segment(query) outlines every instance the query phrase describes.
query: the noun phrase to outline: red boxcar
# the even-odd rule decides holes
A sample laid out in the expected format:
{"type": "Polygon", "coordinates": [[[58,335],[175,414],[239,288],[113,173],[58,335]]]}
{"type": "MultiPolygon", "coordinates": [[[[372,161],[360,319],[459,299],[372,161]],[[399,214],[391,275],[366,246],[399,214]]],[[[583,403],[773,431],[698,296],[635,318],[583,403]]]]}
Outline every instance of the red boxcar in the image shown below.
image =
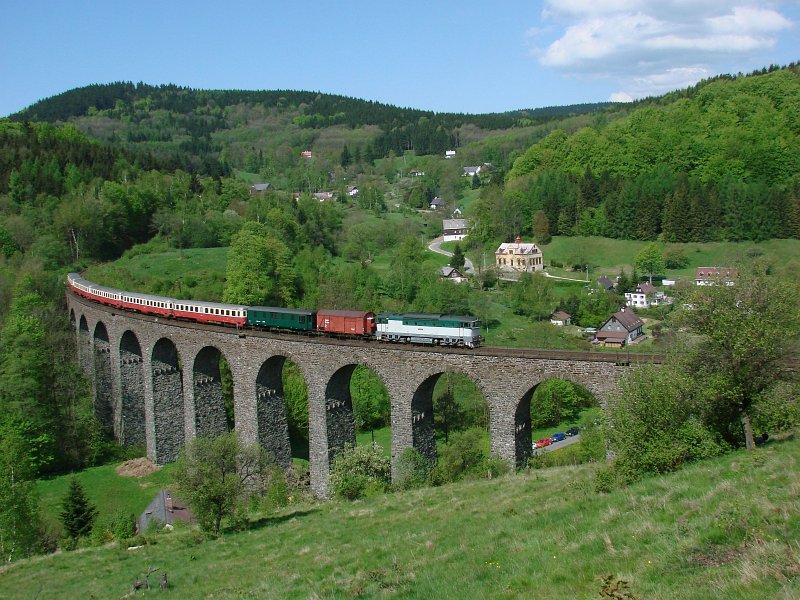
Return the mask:
{"type": "Polygon", "coordinates": [[[318,310],[316,320],[317,330],[328,333],[345,335],[362,336],[369,336],[373,334],[375,330],[375,314],[371,312],[352,311],[344,310],[318,310]]]}

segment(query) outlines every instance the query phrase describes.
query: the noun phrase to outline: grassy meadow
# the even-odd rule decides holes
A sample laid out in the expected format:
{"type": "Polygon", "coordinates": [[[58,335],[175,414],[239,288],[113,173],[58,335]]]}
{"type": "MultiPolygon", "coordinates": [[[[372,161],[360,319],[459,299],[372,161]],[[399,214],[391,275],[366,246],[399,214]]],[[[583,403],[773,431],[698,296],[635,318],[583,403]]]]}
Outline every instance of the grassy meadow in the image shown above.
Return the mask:
{"type": "Polygon", "coordinates": [[[691,465],[676,473],[655,477],[605,495],[593,492],[594,465],[551,468],[497,478],[379,496],[356,502],[302,503],[255,517],[250,529],[207,540],[195,532],[179,530],[154,536],[137,551],[112,545],[39,557],[0,567],[0,595],[5,598],[120,598],[130,591],[132,581],[152,567],[168,573],[171,594],[178,597],[341,598],[364,597],[415,598],[526,598],[546,595],[567,598],[598,598],[604,576],[625,581],[637,598],[708,599],[796,598],[800,593],[800,487],[796,475],[800,466],[800,440],[794,436],[772,442],[752,454],[740,450],[716,460],[691,465]]]}

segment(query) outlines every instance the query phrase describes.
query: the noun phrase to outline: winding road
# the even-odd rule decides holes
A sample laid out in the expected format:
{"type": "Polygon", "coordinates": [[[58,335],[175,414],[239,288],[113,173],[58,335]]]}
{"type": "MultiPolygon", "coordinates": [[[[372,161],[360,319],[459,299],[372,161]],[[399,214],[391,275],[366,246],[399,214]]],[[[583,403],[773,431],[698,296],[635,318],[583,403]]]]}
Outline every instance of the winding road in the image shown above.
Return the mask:
{"type": "MultiPolygon", "coordinates": [[[[453,253],[445,250],[441,248],[441,244],[444,242],[443,235],[434,239],[429,243],[428,248],[431,251],[445,256],[452,257],[453,253]]],[[[465,256],[464,273],[470,275],[475,275],[475,273],[472,262],[465,256]]]]}

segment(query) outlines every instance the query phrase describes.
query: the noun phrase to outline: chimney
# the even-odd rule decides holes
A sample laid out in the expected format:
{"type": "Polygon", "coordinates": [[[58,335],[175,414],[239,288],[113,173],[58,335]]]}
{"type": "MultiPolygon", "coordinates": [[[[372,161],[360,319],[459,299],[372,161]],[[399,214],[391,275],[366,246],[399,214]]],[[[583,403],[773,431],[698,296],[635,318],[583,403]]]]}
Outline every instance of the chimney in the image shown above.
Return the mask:
{"type": "Polygon", "coordinates": [[[518,234],[515,239],[515,243],[520,244],[521,242],[520,236],[518,234]]]}

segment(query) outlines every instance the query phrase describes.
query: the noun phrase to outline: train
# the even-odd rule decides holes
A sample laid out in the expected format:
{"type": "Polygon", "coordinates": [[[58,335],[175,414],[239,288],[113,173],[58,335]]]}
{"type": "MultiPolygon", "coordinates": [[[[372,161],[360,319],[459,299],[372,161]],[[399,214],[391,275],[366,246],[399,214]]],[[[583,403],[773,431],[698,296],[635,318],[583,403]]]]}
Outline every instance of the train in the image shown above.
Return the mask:
{"type": "Polygon", "coordinates": [[[250,329],[373,340],[397,343],[476,348],[482,343],[480,320],[473,316],[432,313],[374,313],[369,311],[289,308],[262,306],[250,306],[171,298],[120,290],[98,285],[85,279],[78,273],[68,273],[67,284],[74,293],[86,299],[119,309],[172,319],[246,329],[250,329]]]}

